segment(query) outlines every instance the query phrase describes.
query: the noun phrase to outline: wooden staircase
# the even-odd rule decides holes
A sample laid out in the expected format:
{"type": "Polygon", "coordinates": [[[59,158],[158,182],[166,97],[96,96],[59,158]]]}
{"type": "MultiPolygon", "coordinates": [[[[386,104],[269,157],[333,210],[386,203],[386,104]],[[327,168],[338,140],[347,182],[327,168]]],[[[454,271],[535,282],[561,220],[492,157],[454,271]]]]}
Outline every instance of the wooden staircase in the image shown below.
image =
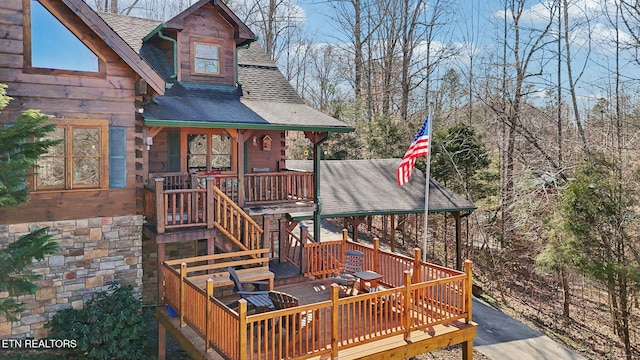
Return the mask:
{"type": "Polygon", "coordinates": [[[264,231],[255,221],[224,193],[219,188],[214,186],[213,190],[214,194],[212,199],[208,203],[213,206],[214,227],[223,234],[235,245],[242,250],[253,250],[262,248],[261,240],[261,236],[264,231]]]}

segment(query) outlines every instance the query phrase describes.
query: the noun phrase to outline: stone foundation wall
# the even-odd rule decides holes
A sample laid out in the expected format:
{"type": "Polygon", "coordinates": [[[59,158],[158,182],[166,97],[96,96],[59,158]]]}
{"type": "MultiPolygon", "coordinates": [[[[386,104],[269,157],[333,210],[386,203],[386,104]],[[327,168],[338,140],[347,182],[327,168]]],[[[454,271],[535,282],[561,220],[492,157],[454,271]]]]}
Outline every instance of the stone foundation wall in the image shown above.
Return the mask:
{"type": "MultiPolygon", "coordinates": [[[[22,236],[41,227],[50,227],[48,232],[58,244],[59,252],[33,264],[32,268],[34,272],[43,275],[38,284],[40,288],[35,295],[22,296],[18,299],[25,304],[25,311],[17,322],[8,322],[0,316],[0,339],[27,337],[41,338],[47,336],[47,330],[43,327],[57,311],[70,307],[79,308],[96,292],[108,289],[110,283],[116,281],[121,284],[133,286],[139,296],[142,289],[142,232],[143,219],[141,215],[109,217],[49,222],[0,225],[0,248],[22,236]]],[[[5,292],[1,296],[8,296],[5,292]]]]}

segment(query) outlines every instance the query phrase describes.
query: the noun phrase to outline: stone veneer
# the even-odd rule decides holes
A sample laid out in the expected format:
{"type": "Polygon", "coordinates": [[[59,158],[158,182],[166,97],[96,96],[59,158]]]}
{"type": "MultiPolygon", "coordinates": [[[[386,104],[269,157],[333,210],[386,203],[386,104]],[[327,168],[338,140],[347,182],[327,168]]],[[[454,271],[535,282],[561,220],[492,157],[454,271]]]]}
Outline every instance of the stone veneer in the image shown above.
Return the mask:
{"type": "MultiPolygon", "coordinates": [[[[34,261],[32,268],[34,272],[43,275],[38,284],[40,288],[35,295],[21,296],[18,300],[24,303],[25,309],[17,322],[8,322],[0,316],[0,339],[27,337],[41,338],[47,336],[47,330],[43,327],[57,311],[71,307],[78,309],[96,292],[107,290],[111,282],[115,281],[125,285],[132,285],[139,296],[142,289],[142,235],[143,215],[138,215],[48,222],[0,225],[0,247],[14,241],[21,236],[40,227],[50,227],[49,233],[58,244],[59,251],[41,261],[34,261]]],[[[8,296],[5,292],[1,296],[8,296]]]]}

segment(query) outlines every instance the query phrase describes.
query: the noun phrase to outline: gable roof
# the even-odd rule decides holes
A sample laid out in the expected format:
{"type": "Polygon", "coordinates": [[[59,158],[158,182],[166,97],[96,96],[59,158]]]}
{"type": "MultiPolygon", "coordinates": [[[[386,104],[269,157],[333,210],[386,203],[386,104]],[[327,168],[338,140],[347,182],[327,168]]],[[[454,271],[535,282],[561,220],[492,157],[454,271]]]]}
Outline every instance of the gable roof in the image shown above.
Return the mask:
{"type": "MultiPolygon", "coordinates": [[[[396,170],[402,159],[390,159],[344,160],[323,160],[320,164],[320,186],[321,218],[368,215],[391,214],[424,213],[425,187],[425,176],[419,169],[414,170],[410,181],[401,187],[397,185],[396,170]]],[[[471,211],[477,208],[471,202],[456,194],[433,179],[430,179],[429,194],[429,213],[459,211],[471,211]]],[[[292,170],[313,171],[313,162],[309,160],[286,160],[286,168],[292,170]]]]}
{"type": "MultiPolygon", "coordinates": [[[[237,48],[238,70],[238,86],[221,85],[204,83],[177,82],[161,96],[156,97],[153,102],[145,105],[143,116],[147,125],[154,126],[196,127],[312,131],[348,132],[354,130],[350,126],[307,105],[300,97],[258,43],[254,42],[250,46],[237,48]]],[[[172,67],[172,59],[168,59],[163,53],[141,41],[162,22],[136,18],[120,15],[102,14],[103,18],[117,32],[154,67],[156,71],[169,77],[172,67]]],[[[202,5],[208,1],[199,1],[202,5]]]]}
{"type": "Polygon", "coordinates": [[[124,61],[159,94],[163,94],[165,87],[164,79],[129,46],[101,17],[82,0],[62,0],[62,2],[72,11],[89,27],[124,61]]]}
{"type": "Polygon", "coordinates": [[[234,36],[237,41],[237,46],[239,46],[250,43],[256,39],[255,34],[238,18],[236,14],[231,11],[224,2],[217,0],[200,0],[171,19],[166,22],[167,28],[180,30],[183,29],[185,18],[200,8],[208,4],[215,7],[219,7],[221,11],[220,13],[223,18],[233,26],[234,30],[234,36]]]}

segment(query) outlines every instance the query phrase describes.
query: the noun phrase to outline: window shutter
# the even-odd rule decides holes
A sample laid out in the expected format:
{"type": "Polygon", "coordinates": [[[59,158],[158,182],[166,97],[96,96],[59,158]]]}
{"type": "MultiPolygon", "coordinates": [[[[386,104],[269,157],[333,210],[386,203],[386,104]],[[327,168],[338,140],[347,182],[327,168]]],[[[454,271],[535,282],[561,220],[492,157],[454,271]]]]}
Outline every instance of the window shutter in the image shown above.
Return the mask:
{"type": "Polygon", "coordinates": [[[109,182],[111,188],[122,188],[126,187],[126,127],[109,127],[109,182]]]}
{"type": "Polygon", "coordinates": [[[167,171],[172,172],[176,172],[180,171],[181,167],[180,156],[180,131],[168,131],[167,135],[168,157],[167,171]]]}

